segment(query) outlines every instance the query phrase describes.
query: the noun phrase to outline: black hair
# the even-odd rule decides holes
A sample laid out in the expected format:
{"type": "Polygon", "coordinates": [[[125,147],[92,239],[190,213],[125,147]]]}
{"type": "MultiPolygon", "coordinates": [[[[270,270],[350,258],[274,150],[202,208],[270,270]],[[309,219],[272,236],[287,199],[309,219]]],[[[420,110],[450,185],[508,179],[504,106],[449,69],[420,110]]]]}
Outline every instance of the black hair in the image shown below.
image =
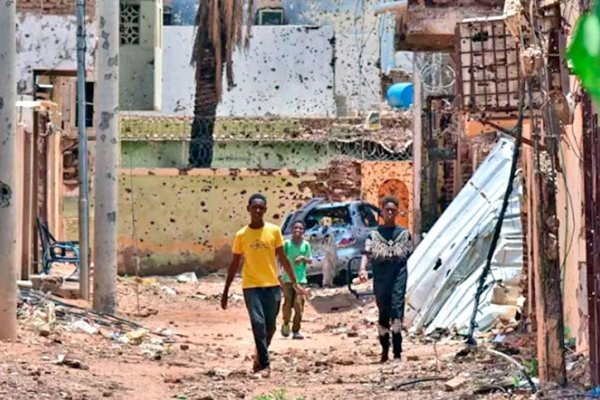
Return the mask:
{"type": "Polygon", "coordinates": [[[267,199],[266,198],[263,194],[259,193],[254,193],[256,194],[251,195],[248,201],[248,205],[252,205],[250,204],[255,200],[262,200],[265,204],[267,203],[267,199]]]}
{"type": "Polygon", "coordinates": [[[389,195],[384,197],[381,200],[381,205],[384,206],[389,203],[390,203],[394,204],[397,207],[399,207],[399,201],[396,197],[389,195]]]}
{"type": "Polygon", "coordinates": [[[297,224],[298,224],[302,225],[303,229],[306,229],[306,225],[304,221],[300,220],[297,220],[293,222],[292,227],[293,227],[297,224]]]}

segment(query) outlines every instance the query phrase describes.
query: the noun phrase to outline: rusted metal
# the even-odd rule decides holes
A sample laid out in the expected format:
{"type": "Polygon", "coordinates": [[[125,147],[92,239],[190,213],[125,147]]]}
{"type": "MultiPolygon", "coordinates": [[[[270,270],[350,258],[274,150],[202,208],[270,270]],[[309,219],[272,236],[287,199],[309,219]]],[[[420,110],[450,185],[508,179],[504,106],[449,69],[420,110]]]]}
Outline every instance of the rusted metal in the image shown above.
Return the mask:
{"type": "Polygon", "coordinates": [[[584,190],[584,195],[586,242],[588,309],[589,321],[589,345],[591,378],[594,386],[600,385],[600,341],[598,336],[600,321],[600,297],[600,226],[599,222],[600,214],[600,202],[598,197],[600,193],[600,174],[598,170],[600,163],[597,153],[600,146],[597,115],[588,96],[584,94],[582,104],[584,130],[583,134],[584,190]]]}
{"type": "MultiPolygon", "coordinates": [[[[515,40],[507,27],[504,18],[500,17],[468,18],[457,25],[455,34],[457,69],[457,92],[459,96],[461,108],[465,111],[484,120],[509,120],[517,118],[519,109],[519,89],[523,84],[524,78],[521,73],[520,62],[520,46],[515,40]]],[[[539,109],[544,102],[537,87],[532,92],[530,100],[528,94],[526,99],[532,109],[539,109]]]]}

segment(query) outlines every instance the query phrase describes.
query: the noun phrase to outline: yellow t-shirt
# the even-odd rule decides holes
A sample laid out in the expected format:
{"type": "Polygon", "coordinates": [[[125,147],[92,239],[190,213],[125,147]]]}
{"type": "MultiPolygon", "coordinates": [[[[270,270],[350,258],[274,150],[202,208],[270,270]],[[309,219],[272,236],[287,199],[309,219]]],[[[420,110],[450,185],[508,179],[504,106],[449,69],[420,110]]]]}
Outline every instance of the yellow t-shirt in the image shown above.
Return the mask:
{"type": "Polygon", "coordinates": [[[236,233],[233,245],[233,253],[243,256],[244,260],[242,271],[242,288],[272,287],[279,285],[276,260],[276,249],[283,246],[284,242],[280,228],[276,225],[269,223],[265,223],[264,227],[260,229],[253,229],[246,226],[236,233]]]}

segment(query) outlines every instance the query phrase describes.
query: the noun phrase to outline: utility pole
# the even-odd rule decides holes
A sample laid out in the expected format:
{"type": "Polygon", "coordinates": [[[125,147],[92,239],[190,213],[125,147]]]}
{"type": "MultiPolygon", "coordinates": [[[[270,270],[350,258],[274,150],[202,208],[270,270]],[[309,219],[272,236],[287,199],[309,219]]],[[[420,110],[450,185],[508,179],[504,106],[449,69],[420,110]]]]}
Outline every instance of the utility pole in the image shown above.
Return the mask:
{"type": "Polygon", "coordinates": [[[80,294],[83,299],[89,301],[89,285],[90,281],[89,268],[89,232],[88,171],[86,118],[86,63],[85,59],[86,51],[86,35],[85,22],[86,0],[77,0],[77,60],[78,64],[77,75],[78,111],[78,159],[79,181],[79,233],[80,255],[80,294]]]}
{"type": "MultiPolygon", "coordinates": [[[[532,130],[534,146],[534,195],[535,225],[538,257],[539,261],[535,267],[535,284],[537,333],[538,363],[541,382],[553,382],[563,386],[567,383],[565,361],[564,328],[564,316],[561,284],[562,280],[561,273],[559,243],[559,223],[556,206],[557,171],[561,126],[551,104],[543,108],[543,123],[532,113],[532,130]]],[[[555,91],[562,92],[561,60],[558,54],[562,53],[560,36],[561,12],[559,1],[555,2],[543,9],[538,7],[542,2],[535,2],[534,15],[529,16],[534,23],[536,43],[548,57],[543,62],[541,86],[546,96],[555,91]],[[546,49],[538,37],[543,35],[546,39],[546,49]]],[[[530,88],[530,102],[533,95],[530,88]]]]}
{"type": "Polygon", "coordinates": [[[16,273],[17,263],[17,238],[18,226],[16,205],[17,193],[15,193],[17,182],[16,155],[17,151],[16,122],[16,6],[14,1],[1,1],[0,6],[0,72],[0,127],[0,340],[12,339],[16,337],[17,320],[16,315],[17,281],[16,273]]]}
{"type": "Polygon", "coordinates": [[[95,114],[96,140],[95,197],[95,234],[94,249],[95,261],[93,306],[96,311],[107,313],[114,313],[116,309],[117,257],[117,219],[119,143],[119,88],[118,67],[120,39],[119,27],[120,17],[120,7],[119,0],[104,0],[96,2],[96,17],[99,37],[96,72],[97,76],[96,103],[97,110],[95,114]]]}

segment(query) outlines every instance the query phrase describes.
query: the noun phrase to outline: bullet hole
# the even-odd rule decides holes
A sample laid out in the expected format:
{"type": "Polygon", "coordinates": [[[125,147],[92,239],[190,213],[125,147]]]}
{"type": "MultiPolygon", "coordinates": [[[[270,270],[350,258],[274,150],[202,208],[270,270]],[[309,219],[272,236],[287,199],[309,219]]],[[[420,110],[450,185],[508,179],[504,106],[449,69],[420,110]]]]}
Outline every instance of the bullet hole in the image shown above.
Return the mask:
{"type": "Polygon", "coordinates": [[[200,204],[203,208],[204,207],[206,206],[206,203],[203,201],[201,201],[200,204]]]}
{"type": "Polygon", "coordinates": [[[6,208],[10,206],[11,202],[12,195],[12,191],[10,187],[4,183],[0,181],[0,208],[6,208]]]}
{"type": "Polygon", "coordinates": [[[132,193],[132,189],[128,188],[125,188],[125,192],[128,194],[131,194],[132,193]]]}
{"type": "Polygon", "coordinates": [[[169,219],[170,223],[176,223],[176,220],[172,218],[169,219]]]}

